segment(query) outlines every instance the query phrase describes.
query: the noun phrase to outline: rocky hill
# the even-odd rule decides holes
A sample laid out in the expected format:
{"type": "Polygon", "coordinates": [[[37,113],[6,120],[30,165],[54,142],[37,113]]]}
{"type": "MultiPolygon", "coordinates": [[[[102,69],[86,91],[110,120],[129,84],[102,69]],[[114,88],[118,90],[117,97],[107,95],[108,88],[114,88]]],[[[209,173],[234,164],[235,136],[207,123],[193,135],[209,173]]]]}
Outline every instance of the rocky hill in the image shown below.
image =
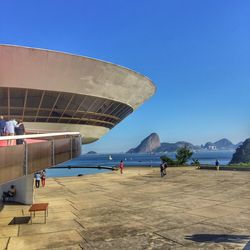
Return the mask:
{"type": "Polygon", "coordinates": [[[232,142],[225,138],[224,138],[213,143],[212,142],[208,142],[203,146],[196,146],[191,143],[185,141],[181,141],[174,143],[165,142],[161,143],[159,137],[157,133],[153,133],[150,135],[141,142],[137,147],[131,149],[126,153],[142,153],[163,152],[173,152],[182,147],[185,146],[192,150],[206,149],[209,150],[230,150],[238,148],[238,146],[242,144],[241,142],[237,144],[233,144],[232,142]]]}
{"type": "Polygon", "coordinates": [[[96,154],[98,153],[94,151],[90,151],[85,154],[96,154]]]}
{"type": "Polygon", "coordinates": [[[180,142],[172,143],[161,143],[160,147],[159,147],[155,150],[153,151],[156,152],[173,152],[177,150],[179,148],[186,146],[190,149],[197,149],[197,146],[195,146],[192,144],[188,142],[182,141],[178,141],[180,142]]]}
{"type": "Polygon", "coordinates": [[[127,153],[149,153],[154,151],[158,148],[160,147],[160,139],[157,133],[152,133],[147,137],[135,148],[130,149],[127,153]]]}
{"type": "Polygon", "coordinates": [[[250,138],[249,138],[245,140],[242,145],[237,148],[235,153],[234,154],[230,163],[230,164],[245,163],[250,163],[250,138]]]}

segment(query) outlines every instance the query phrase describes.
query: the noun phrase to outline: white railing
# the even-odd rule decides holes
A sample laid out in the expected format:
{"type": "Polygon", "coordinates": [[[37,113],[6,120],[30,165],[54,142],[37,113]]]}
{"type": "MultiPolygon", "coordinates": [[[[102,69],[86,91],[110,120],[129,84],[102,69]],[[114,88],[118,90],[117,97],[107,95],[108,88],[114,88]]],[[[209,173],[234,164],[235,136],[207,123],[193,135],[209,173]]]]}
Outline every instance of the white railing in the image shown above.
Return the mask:
{"type": "Polygon", "coordinates": [[[60,132],[56,133],[50,133],[34,134],[22,135],[6,136],[0,136],[0,141],[10,140],[23,139],[36,139],[48,137],[64,136],[76,135],[80,135],[80,133],[78,132],[60,132]]]}

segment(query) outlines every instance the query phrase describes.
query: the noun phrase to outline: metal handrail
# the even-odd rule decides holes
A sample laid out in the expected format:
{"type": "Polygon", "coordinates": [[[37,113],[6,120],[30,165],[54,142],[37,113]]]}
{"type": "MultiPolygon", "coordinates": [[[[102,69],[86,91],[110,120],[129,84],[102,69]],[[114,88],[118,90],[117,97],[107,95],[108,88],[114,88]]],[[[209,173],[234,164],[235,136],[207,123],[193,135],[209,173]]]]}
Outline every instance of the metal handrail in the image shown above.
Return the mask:
{"type": "Polygon", "coordinates": [[[59,132],[55,133],[50,133],[34,134],[22,135],[6,136],[0,136],[0,141],[10,140],[21,139],[29,139],[49,137],[63,136],[80,135],[80,132],[59,132]]]}

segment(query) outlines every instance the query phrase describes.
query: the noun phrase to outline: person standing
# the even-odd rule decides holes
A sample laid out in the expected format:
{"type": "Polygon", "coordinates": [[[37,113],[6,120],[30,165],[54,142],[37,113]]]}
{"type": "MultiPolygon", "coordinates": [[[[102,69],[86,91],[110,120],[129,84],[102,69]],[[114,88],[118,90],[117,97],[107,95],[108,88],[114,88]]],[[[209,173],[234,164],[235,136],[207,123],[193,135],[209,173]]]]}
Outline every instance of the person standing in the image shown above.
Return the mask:
{"type": "Polygon", "coordinates": [[[7,121],[5,121],[3,116],[0,116],[0,136],[4,136],[5,134],[4,129],[5,131],[6,122],[7,121]]]}
{"type": "Polygon", "coordinates": [[[160,173],[161,177],[164,177],[164,163],[163,161],[160,165],[160,173]]]}
{"type": "MultiPolygon", "coordinates": [[[[15,134],[15,128],[17,124],[18,123],[14,120],[16,119],[13,119],[6,121],[6,124],[4,130],[6,136],[14,136],[15,134]]],[[[14,145],[14,140],[8,140],[7,143],[8,147],[10,145],[14,145]]]]}
{"type": "Polygon", "coordinates": [[[219,170],[219,162],[217,158],[215,162],[216,170],[219,170]]]}
{"type": "Polygon", "coordinates": [[[163,172],[164,176],[168,174],[167,173],[166,171],[168,166],[166,161],[165,163],[164,161],[164,167],[163,172]]]}
{"type": "Polygon", "coordinates": [[[36,188],[39,188],[40,187],[41,175],[39,172],[36,172],[35,175],[35,184],[36,188]]]}
{"type": "MultiPolygon", "coordinates": [[[[19,120],[18,121],[18,122],[15,128],[15,131],[16,135],[24,135],[25,133],[25,129],[24,124],[23,124],[21,119],[19,120]]],[[[24,144],[24,139],[17,139],[16,142],[17,145],[24,144]]]]}
{"type": "Polygon", "coordinates": [[[124,164],[123,160],[121,160],[119,165],[120,173],[123,174],[124,164]]]}
{"type": "Polygon", "coordinates": [[[45,187],[46,173],[46,172],[44,169],[41,173],[41,177],[42,187],[45,187]]]}

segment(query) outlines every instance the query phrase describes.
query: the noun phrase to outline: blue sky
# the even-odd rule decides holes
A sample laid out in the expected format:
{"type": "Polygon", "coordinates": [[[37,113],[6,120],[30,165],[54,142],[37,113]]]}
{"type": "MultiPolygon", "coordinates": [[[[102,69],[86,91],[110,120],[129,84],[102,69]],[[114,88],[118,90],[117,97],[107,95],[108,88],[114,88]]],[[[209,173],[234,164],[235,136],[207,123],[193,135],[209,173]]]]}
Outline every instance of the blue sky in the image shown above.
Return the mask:
{"type": "Polygon", "coordinates": [[[249,137],[250,127],[249,111],[250,103],[250,2],[246,0],[237,1],[233,0],[188,0],[133,0],[95,0],[91,1],[79,0],[50,0],[22,1],[14,0],[6,1],[0,0],[0,43],[21,45],[68,52],[100,59],[128,67],[149,77],[157,87],[157,93],[153,97],[96,143],[85,146],[85,151],[92,150],[99,152],[123,152],[136,145],[145,137],[153,132],[157,132],[160,136],[162,142],[174,142],[180,140],[184,140],[199,144],[209,141],[214,141],[224,137],[228,138],[235,143],[249,137]]]}

